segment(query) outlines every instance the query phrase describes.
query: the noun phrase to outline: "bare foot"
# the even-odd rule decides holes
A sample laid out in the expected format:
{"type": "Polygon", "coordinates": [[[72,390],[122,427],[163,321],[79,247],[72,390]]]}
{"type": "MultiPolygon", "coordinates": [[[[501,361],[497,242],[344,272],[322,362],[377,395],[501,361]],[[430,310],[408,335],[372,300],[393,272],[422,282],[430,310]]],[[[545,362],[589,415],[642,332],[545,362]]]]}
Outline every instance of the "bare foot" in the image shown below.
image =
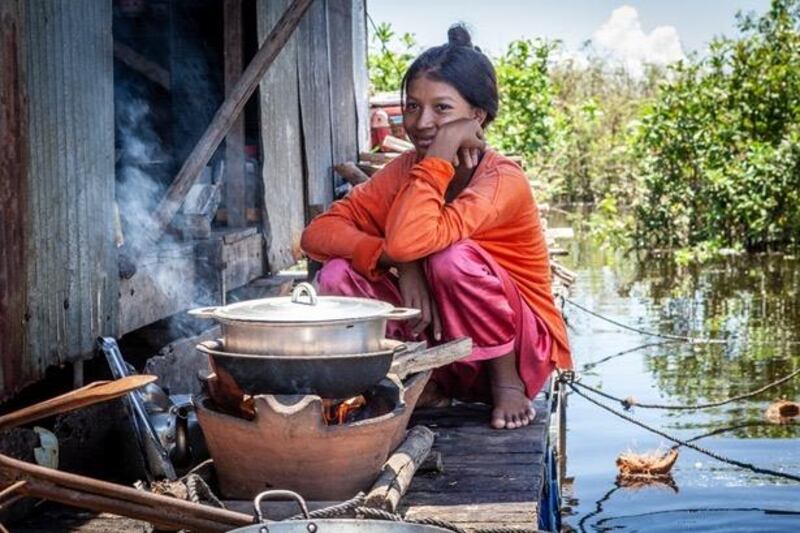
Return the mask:
{"type": "Polygon", "coordinates": [[[427,408],[436,408],[449,407],[451,404],[451,399],[444,395],[433,381],[429,381],[425,386],[417,402],[416,407],[427,408]]]}
{"type": "Polygon", "coordinates": [[[490,425],[496,429],[515,429],[529,425],[534,419],[535,413],[525,393],[525,387],[517,371],[515,354],[512,352],[504,356],[490,360],[490,367],[491,385],[493,400],[493,407],[490,425]]]}

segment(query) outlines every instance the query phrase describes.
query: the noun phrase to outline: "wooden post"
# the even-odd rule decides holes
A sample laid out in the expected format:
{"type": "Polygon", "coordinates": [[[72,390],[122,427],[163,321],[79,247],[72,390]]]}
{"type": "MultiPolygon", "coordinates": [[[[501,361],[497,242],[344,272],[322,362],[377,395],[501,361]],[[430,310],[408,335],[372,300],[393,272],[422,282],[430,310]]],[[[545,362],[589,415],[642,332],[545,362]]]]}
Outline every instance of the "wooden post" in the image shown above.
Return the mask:
{"type": "Polygon", "coordinates": [[[313,0],[294,0],[262,45],[215,115],[208,127],[186,160],[170,186],[154,214],[155,231],[154,240],[158,239],[177,213],[186,194],[210,159],[213,154],[238,117],[266,71],[272,64],[289,39],[313,0]]]}
{"type": "Polygon", "coordinates": [[[336,165],[335,168],[336,172],[342,176],[349,183],[354,186],[369,180],[369,176],[358,168],[354,162],[346,162],[336,165]]]}
{"type": "Polygon", "coordinates": [[[382,509],[386,511],[395,512],[402,497],[408,489],[415,473],[425,460],[430,452],[434,439],[433,431],[424,426],[416,426],[408,432],[407,437],[389,458],[384,465],[381,473],[366,498],[366,505],[382,509]]]}
{"type": "MultiPolygon", "coordinates": [[[[227,210],[227,226],[233,228],[246,227],[246,194],[244,145],[245,139],[245,125],[243,116],[239,116],[233,124],[226,138],[225,145],[225,202],[227,210]]],[[[243,62],[242,0],[224,0],[223,8],[224,36],[224,80],[226,97],[230,96],[236,83],[241,75],[243,62]]]]}

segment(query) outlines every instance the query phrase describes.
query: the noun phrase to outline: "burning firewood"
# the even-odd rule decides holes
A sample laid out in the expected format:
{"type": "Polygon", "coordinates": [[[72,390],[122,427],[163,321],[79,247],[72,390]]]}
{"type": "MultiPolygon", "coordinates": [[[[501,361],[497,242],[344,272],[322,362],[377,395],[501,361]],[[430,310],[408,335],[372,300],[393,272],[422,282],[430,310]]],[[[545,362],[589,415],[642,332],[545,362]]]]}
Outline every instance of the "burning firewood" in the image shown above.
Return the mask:
{"type": "Polygon", "coordinates": [[[788,424],[793,422],[800,414],[800,403],[786,400],[778,400],[769,405],[765,413],[765,417],[770,423],[777,424],[788,424]]]}
{"type": "Polygon", "coordinates": [[[337,424],[341,425],[353,421],[359,410],[366,406],[367,402],[363,395],[359,395],[345,400],[338,400],[322,399],[322,416],[326,424],[330,425],[337,424]]]}
{"type": "Polygon", "coordinates": [[[668,476],[679,455],[677,450],[673,448],[665,453],[661,453],[657,451],[641,454],[630,452],[621,454],[616,461],[619,471],[620,478],[646,478],[650,477],[655,478],[668,476]]]}

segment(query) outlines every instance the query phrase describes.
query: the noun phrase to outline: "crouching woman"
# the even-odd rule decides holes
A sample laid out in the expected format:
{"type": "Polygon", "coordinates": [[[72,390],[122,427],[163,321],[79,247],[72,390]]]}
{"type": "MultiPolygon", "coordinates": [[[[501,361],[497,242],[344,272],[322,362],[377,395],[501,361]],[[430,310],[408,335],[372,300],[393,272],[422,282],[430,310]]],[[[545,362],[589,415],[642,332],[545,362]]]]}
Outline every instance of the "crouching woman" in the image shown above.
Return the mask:
{"type": "Polygon", "coordinates": [[[309,256],[324,263],[317,280],[321,294],[367,297],[422,310],[422,318],[416,323],[390,323],[388,335],[403,340],[424,339],[433,344],[465,336],[473,338],[472,355],[435,372],[420,401],[422,405],[439,405],[453,398],[465,401],[483,401],[493,405],[490,424],[497,429],[514,429],[529,424],[534,418],[531,402],[555,366],[569,369],[572,364],[564,322],[552,298],[548,251],[527,177],[514,162],[485,146],[483,130],[498,114],[498,92],[494,70],[488,58],[471,44],[467,30],[459,26],[450,29],[447,44],[427,50],[415,60],[403,78],[403,122],[415,149],[402,154],[309,224],[302,237],[302,247],[309,256]]]}

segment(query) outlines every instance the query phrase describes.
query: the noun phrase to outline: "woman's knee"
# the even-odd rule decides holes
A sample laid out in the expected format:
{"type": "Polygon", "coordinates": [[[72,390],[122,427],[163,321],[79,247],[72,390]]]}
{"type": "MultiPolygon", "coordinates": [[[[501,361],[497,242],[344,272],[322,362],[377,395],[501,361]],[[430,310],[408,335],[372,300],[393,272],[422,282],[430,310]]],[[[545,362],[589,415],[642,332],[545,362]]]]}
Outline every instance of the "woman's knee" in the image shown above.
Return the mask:
{"type": "Polygon", "coordinates": [[[472,278],[476,274],[485,274],[487,270],[482,264],[482,257],[473,249],[477,245],[467,239],[454,244],[445,249],[430,255],[426,261],[426,274],[431,283],[441,284],[458,283],[469,277],[472,270],[481,270],[472,274],[472,278]]]}
{"type": "Polygon", "coordinates": [[[318,283],[320,292],[324,293],[334,291],[350,281],[352,267],[350,261],[342,258],[335,258],[328,261],[323,265],[318,274],[318,283]]]}

